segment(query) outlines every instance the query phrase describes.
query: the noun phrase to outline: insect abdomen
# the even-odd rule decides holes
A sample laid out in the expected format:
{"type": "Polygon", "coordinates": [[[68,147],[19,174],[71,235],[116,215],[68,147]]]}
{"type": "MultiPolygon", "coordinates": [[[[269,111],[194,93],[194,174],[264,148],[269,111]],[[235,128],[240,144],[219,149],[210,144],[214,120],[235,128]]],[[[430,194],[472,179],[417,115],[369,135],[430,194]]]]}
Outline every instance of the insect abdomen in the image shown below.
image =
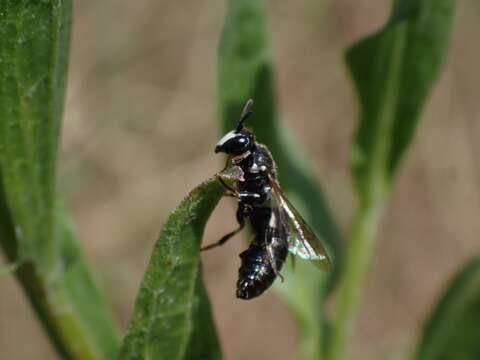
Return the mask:
{"type": "MultiPolygon", "coordinates": [[[[260,295],[271,286],[277,275],[276,275],[269,258],[268,252],[265,245],[259,246],[257,241],[253,241],[249,248],[240,254],[242,264],[239,270],[239,275],[237,283],[237,290],[236,294],[238,298],[245,299],[251,299],[260,295]]],[[[283,244],[271,245],[272,250],[277,272],[280,271],[286,258],[288,251],[288,247],[283,244]]]]}

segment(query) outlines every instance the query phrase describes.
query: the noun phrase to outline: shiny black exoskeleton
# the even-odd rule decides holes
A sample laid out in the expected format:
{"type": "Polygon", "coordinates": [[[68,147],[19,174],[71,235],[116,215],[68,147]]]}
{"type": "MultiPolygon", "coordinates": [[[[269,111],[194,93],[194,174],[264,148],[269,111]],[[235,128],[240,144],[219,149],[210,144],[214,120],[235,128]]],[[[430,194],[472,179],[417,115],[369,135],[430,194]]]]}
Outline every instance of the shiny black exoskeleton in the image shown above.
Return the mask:
{"type": "Polygon", "coordinates": [[[243,110],[235,130],[228,132],[217,144],[215,152],[223,152],[229,156],[226,168],[216,175],[218,180],[229,190],[225,193],[238,199],[238,206],[236,215],[239,225],[238,229],[224,236],[216,243],[207,246],[201,249],[206,250],[223,244],[234,235],[244,228],[246,218],[250,224],[254,235],[249,248],[240,254],[242,264],[239,270],[236,295],[242,299],[250,299],[258,296],[270,287],[279,273],[289,253],[304,260],[312,261],[323,270],[329,270],[331,262],[326,248],[283,192],[277,180],[276,169],[272,156],[265,146],[256,142],[254,134],[242,125],[251,113],[253,101],[249,100],[243,110]],[[234,187],[230,186],[231,181],[234,181],[234,187]]]}
{"type": "Polygon", "coordinates": [[[271,286],[286,259],[288,252],[288,245],[284,237],[275,235],[279,230],[268,223],[271,216],[272,209],[255,207],[249,216],[250,222],[252,226],[256,226],[254,238],[248,249],[240,254],[242,264],[239,270],[239,275],[237,283],[237,297],[244,299],[250,299],[260,295],[271,286]]]}
{"type": "Polygon", "coordinates": [[[243,122],[251,113],[252,100],[249,100],[245,106],[236,129],[226,134],[216,145],[215,152],[223,152],[230,156],[230,164],[240,167],[243,172],[243,177],[242,181],[236,181],[235,188],[230,187],[220,177],[219,179],[228,189],[228,195],[236,197],[239,201],[236,215],[240,228],[226,235],[216,243],[205,247],[201,250],[206,250],[224,243],[244,227],[246,218],[250,223],[254,236],[249,248],[240,254],[242,264],[239,270],[236,295],[242,299],[250,299],[258,296],[270,287],[280,271],[288,253],[287,228],[285,223],[280,221],[278,210],[272,206],[272,188],[269,179],[276,179],[276,170],[272,156],[266,147],[256,142],[254,134],[243,126],[243,122]]]}

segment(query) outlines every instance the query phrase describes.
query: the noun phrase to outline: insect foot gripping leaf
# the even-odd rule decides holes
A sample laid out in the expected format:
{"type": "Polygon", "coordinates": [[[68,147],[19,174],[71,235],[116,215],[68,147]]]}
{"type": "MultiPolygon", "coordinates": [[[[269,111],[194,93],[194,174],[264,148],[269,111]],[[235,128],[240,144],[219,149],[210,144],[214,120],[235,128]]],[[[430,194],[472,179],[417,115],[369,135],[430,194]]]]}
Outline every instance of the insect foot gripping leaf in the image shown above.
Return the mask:
{"type": "Polygon", "coordinates": [[[156,243],[147,269],[141,284],[128,330],[120,350],[120,359],[154,359],[158,360],[183,359],[221,359],[221,352],[211,314],[210,306],[199,270],[199,248],[205,225],[214,208],[224,193],[224,187],[214,179],[210,179],[197,187],[189,194],[169,217],[156,243]]]}
{"type": "Polygon", "coordinates": [[[244,181],[244,173],[242,169],[238,166],[234,165],[227,165],[227,167],[216,175],[219,177],[223,180],[228,182],[229,181],[244,181]]]}

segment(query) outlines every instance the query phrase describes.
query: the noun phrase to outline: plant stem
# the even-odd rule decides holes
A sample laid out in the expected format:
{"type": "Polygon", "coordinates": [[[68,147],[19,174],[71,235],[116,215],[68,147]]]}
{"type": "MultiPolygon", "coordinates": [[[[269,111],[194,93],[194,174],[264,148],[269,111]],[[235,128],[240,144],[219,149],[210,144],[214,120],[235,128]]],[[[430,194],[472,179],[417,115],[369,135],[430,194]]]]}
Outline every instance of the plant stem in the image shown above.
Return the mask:
{"type": "Polygon", "coordinates": [[[378,199],[377,201],[367,205],[359,207],[356,214],[353,226],[350,247],[347,253],[347,258],[345,264],[345,269],[341,277],[341,282],[337,306],[337,315],[334,321],[331,340],[327,355],[327,360],[337,360],[345,358],[346,352],[347,340],[352,330],[355,315],[360,303],[361,290],[367,273],[368,267],[374,246],[374,240],[376,236],[380,219],[384,205],[384,200],[378,199]]]}
{"type": "Polygon", "coordinates": [[[371,143],[369,149],[364,148],[365,153],[371,153],[364,170],[365,174],[356,178],[359,183],[359,204],[355,217],[344,270],[340,280],[340,288],[335,321],[333,325],[332,339],[328,351],[327,360],[340,360],[345,358],[347,341],[352,330],[355,314],[360,303],[361,293],[373,250],[381,216],[391,189],[391,180],[388,173],[389,155],[391,149],[399,87],[399,81],[401,62],[406,40],[406,25],[402,23],[395,31],[388,34],[381,45],[384,52],[377,55],[377,61],[385,67],[385,91],[383,97],[383,101],[378,104],[374,117],[369,120],[363,116],[361,121],[371,121],[375,124],[375,128],[371,130],[371,143]]]}

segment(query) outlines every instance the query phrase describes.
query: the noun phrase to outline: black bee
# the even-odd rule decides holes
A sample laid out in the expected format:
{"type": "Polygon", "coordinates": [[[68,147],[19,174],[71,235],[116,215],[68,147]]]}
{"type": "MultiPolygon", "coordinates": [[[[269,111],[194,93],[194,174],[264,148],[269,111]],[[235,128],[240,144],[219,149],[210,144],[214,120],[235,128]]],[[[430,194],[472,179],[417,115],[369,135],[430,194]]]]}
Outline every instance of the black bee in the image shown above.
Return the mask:
{"type": "Polygon", "coordinates": [[[319,265],[327,269],[330,261],[322,244],[317,238],[298,212],[285,197],[277,181],[276,166],[270,152],[266,146],[256,142],[254,134],[242,125],[251,114],[253,100],[250,99],[245,105],[235,130],[229,132],[221,138],[215,148],[215,153],[223,152],[229,155],[226,169],[236,169],[235,183],[234,187],[229,186],[223,179],[221,173],[216,177],[227,189],[226,195],[238,198],[238,207],[236,217],[239,224],[239,228],[225,235],[217,242],[202,248],[206,250],[223,244],[229,239],[244,228],[245,218],[249,220],[254,235],[249,248],[240,254],[242,264],[239,270],[236,295],[242,299],[250,299],[260,295],[271,286],[281,269],[289,252],[304,259],[319,261],[319,265]]]}

